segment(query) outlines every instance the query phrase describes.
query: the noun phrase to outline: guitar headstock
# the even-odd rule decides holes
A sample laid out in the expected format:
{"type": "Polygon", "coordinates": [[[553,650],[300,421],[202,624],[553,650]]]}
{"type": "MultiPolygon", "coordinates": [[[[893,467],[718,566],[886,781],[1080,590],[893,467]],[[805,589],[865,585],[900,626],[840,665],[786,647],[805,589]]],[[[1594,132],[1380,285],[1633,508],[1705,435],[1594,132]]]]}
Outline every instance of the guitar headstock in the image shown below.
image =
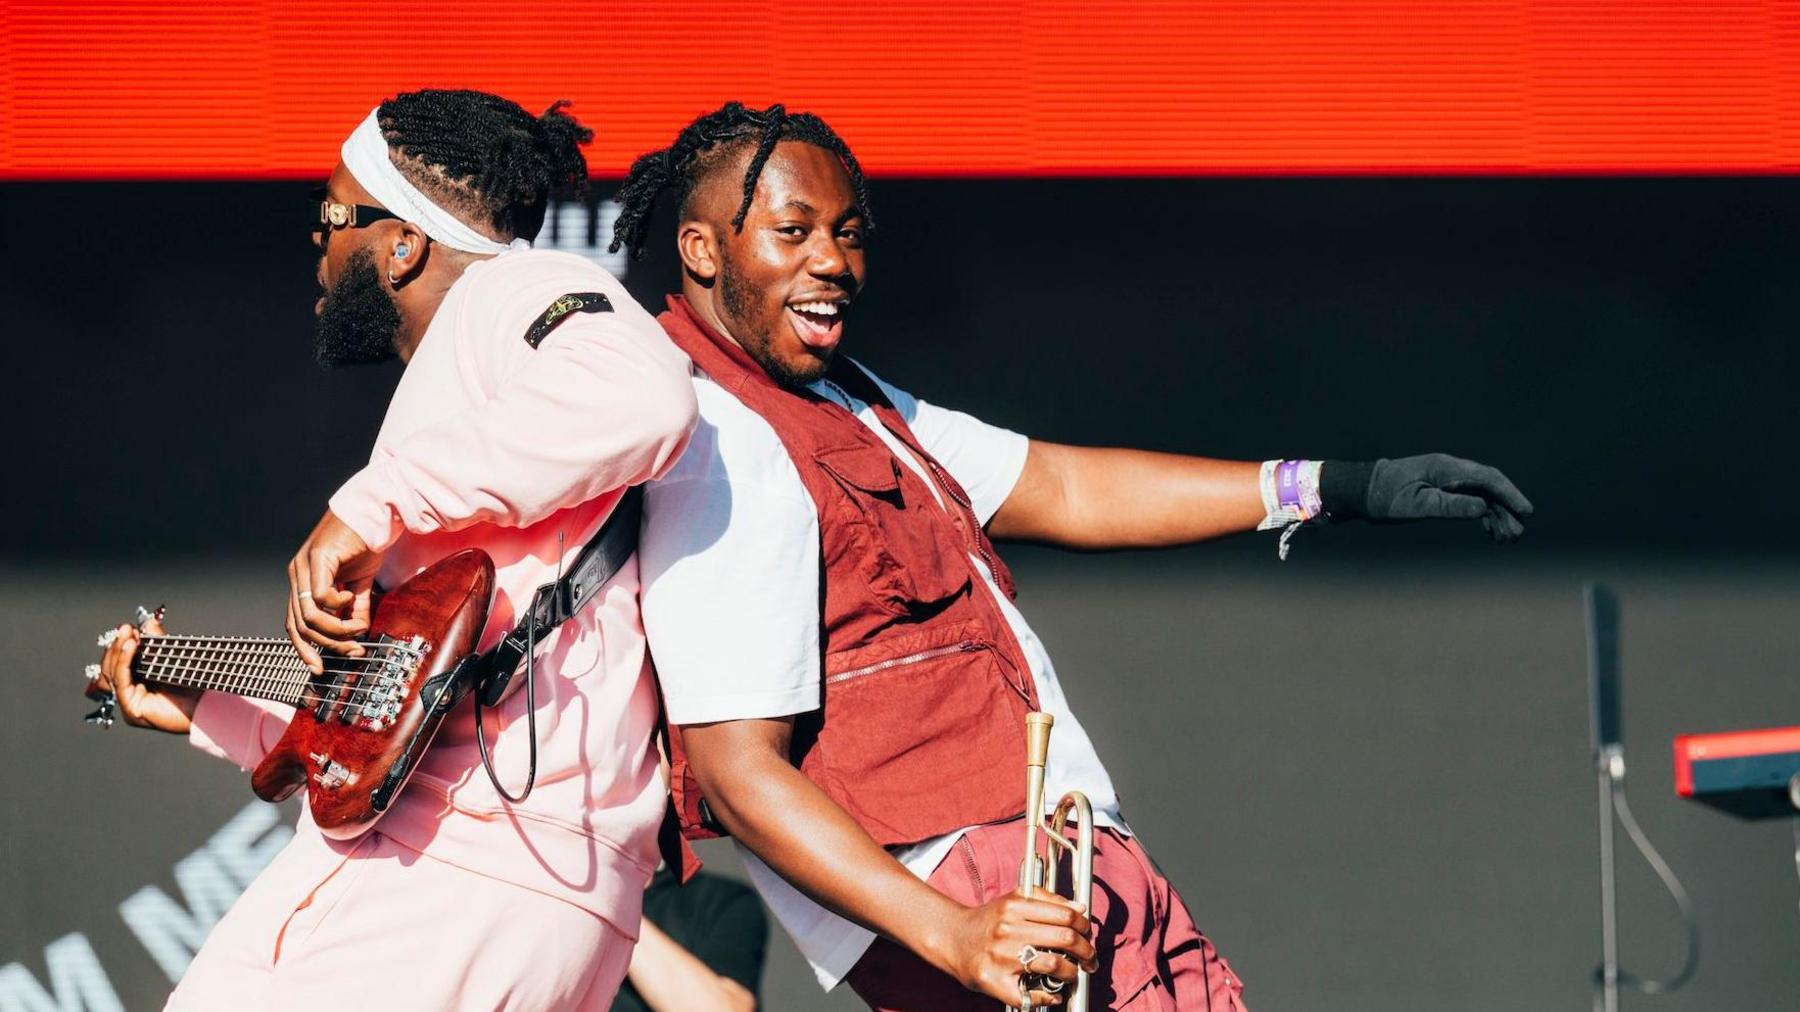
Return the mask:
{"type": "MultiPolygon", "coordinates": [[[[108,728],[114,724],[116,713],[116,698],[110,690],[100,687],[98,679],[101,673],[101,664],[92,663],[85,666],[84,675],[87,684],[85,694],[98,702],[98,707],[84,718],[84,722],[108,728]]],[[[154,612],[138,605],[134,625],[141,630],[152,621],[160,624],[166,609],[160,605],[154,612]]],[[[97,638],[97,645],[103,650],[110,647],[120,635],[118,628],[105,630],[97,638]]]]}

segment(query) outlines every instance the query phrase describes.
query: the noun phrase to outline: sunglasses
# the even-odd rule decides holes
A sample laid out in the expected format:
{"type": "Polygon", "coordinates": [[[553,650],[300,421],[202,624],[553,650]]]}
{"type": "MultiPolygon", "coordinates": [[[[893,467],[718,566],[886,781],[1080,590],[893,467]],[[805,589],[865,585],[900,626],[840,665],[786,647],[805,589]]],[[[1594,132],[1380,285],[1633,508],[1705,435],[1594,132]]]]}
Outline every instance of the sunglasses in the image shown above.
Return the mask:
{"type": "Polygon", "coordinates": [[[320,233],[321,242],[330,230],[340,228],[360,228],[386,219],[401,220],[400,216],[380,207],[368,205],[342,203],[331,200],[326,187],[319,187],[312,191],[309,202],[310,219],[310,231],[320,233]]]}

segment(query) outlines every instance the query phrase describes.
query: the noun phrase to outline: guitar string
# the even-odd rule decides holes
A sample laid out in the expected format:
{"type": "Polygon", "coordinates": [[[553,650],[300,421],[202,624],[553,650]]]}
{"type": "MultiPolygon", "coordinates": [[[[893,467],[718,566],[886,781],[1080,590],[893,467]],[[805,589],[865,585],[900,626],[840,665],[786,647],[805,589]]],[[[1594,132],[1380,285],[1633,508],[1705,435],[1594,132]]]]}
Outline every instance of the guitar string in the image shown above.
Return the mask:
{"type": "MultiPolygon", "coordinates": [[[[146,663],[161,662],[163,674],[195,687],[220,689],[233,688],[244,690],[244,694],[276,698],[280,701],[289,702],[286,679],[278,679],[256,671],[247,672],[238,669],[243,658],[235,656],[236,650],[228,649],[206,642],[203,638],[193,637],[174,642],[151,642],[146,644],[146,663]]],[[[153,678],[158,673],[146,672],[153,678]]]]}
{"type": "MultiPolygon", "coordinates": [[[[267,681],[220,665],[237,662],[237,658],[214,656],[209,648],[189,646],[179,648],[184,656],[160,658],[161,668],[156,674],[172,674],[181,679],[180,684],[231,691],[235,689],[252,689],[241,693],[271,699],[291,705],[315,705],[329,698],[308,683],[310,675],[302,665],[296,674],[265,686],[257,683],[267,681]]],[[[355,706],[366,696],[386,693],[392,688],[391,677],[388,684],[337,686],[333,701],[355,706]]],[[[387,673],[363,670],[355,673],[362,675],[387,673]]],[[[392,662],[382,661],[382,666],[392,671],[392,662]]]]}
{"type": "MultiPolygon", "coordinates": [[[[228,655],[247,655],[259,653],[273,663],[291,660],[297,664],[301,663],[298,654],[287,640],[257,640],[217,641],[195,637],[144,637],[142,641],[144,648],[157,648],[173,651],[223,652],[228,655]]],[[[385,655],[409,653],[408,649],[398,644],[361,644],[369,651],[363,657],[351,658],[327,653],[326,658],[341,659],[340,663],[359,662],[374,659],[383,659],[385,655]]]]}
{"type": "Polygon", "coordinates": [[[310,673],[301,664],[295,676],[267,686],[246,684],[257,680],[220,665],[240,660],[219,654],[208,648],[189,645],[180,649],[189,657],[164,660],[163,673],[176,673],[188,684],[270,699],[289,705],[311,709],[325,702],[346,709],[351,717],[370,715],[353,713],[355,707],[368,705],[368,696],[390,702],[397,687],[392,662],[380,662],[385,671],[373,672],[366,670],[358,672],[359,682],[349,686],[333,685],[329,693],[310,684],[310,673]],[[379,680],[373,685],[361,685],[360,678],[374,673],[379,680]]]}
{"type": "MultiPolygon", "coordinates": [[[[366,664],[333,669],[330,673],[355,673],[357,681],[347,686],[335,681],[332,696],[311,683],[311,673],[287,641],[233,637],[230,647],[213,642],[228,637],[161,637],[144,644],[143,666],[157,666],[157,672],[146,672],[146,678],[170,674],[195,687],[230,691],[312,709],[327,701],[347,709],[365,705],[365,697],[380,695],[386,700],[397,686],[391,657],[369,657],[366,664]],[[374,673],[379,682],[365,687],[361,679],[374,673]],[[374,666],[386,669],[375,673],[374,666]]],[[[411,654],[400,645],[384,645],[383,654],[411,654]]]]}
{"type": "MultiPolygon", "coordinates": [[[[291,640],[284,637],[224,637],[198,636],[186,634],[141,635],[141,640],[146,643],[160,643],[173,646],[187,646],[200,645],[225,648],[260,646],[272,646],[287,650],[293,649],[291,640]]],[[[370,641],[353,641],[369,650],[393,652],[403,652],[410,649],[405,643],[374,640],[370,641]]]]}
{"type": "MultiPolygon", "coordinates": [[[[233,682],[265,688],[296,689],[312,676],[288,640],[262,637],[212,637],[163,635],[144,637],[145,658],[158,660],[177,673],[213,683],[221,677],[233,682]],[[234,667],[248,667],[249,671],[233,670],[234,667]]],[[[327,664],[325,672],[366,674],[372,665],[390,663],[393,655],[412,652],[405,644],[375,641],[361,644],[370,652],[365,656],[327,664]]]]}
{"type": "MultiPolygon", "coordinates": [[[[273,648],[274,652],[269,655],[270,661],[280,663],[285,667],[287,661],[304,668],[297,652],[293,650],[291,642],[283,639],[218,638],[158,636],[147,636],[142,638],[143,649],[160,649],[177,652],[208,652],[221,651],[231,654],[257,648],[273,648]]],[[[410,653],[410,649],[401,644],[377,643],[361,643],[369,652],[362,657],[350,658],[327,654],[328,658],[341,658],[335,667],[329,660],[326,665],[327,672],[355,670],[355,666],[368,661],[386,659],[386,655],[410,653]]]]}
{"type": "MultiPolygon", "coordinates": [[[[171,674],[202,687],[223,688],[233,685],[288,703],[326,698],[308,683],[313,676],[287,648],[286,640],[264,640],[253,643],[247,651],[222,651],[199,637],[176,643],[161,641],[151,644],[155,657],[146,656],[146,662],[160,662],[161,673],[171,674]],[[261,666],[267,673],[248,673],[236,669],[246,664],[261,666]],[[256,660],[258,654],[275,656],[275,666],[256,660]]],[[[362,697],[391,692],[395,665],[391,657],[371,657],[365,665],[360,659],[348,667],[334,668],[332,673],[351,673],[359,676],[359,684],[334,686],[336,698],[347,703],[357,703],[362,697]],[[372,675],[380,680],[374,685],[360,685],[360,679],[372,675]]],[[[411,653],[403,647],[390,644],[386,654],[411,653]]]]}
{"type": "MultiPolygon", "coordinates": [[[[162,636],[145,638],[145,664],[160,663],[161,671],[201,688],[240,687],[254,694],[291,704],[326,698],[308,682],[314,677],[285,640],[271,638],[162,636]]],[[[330,674],[355,674],[360,678],[393,671],[393,655],[412,653],[404,644],[368,643],[374,650],[371,656],[327,667],[330,674]]],[[[336,698],[352,705],[365,696],[387,693],[392,685],[367,685],[337,686],[336,698]]]]}
{"type": "MultiPolygon", "coordinates": [[[[159,663],[161,671],[208,688],[222,688],[230,684],[261,690],[280,692],[283,696],[295,696],[312,676],[295,654],[273,653],[273,664],[255,655],[260,652],[278,651],[287,646],[286,641],[258,641],[241,649],[237,643],[225,648],[196,637],[173,643],[164,638],[146,643],[146,663],[159,663]]],[[[378,667],[393,667],[392,654],[405,652],[388,648],[376,656],[330,667],[327,673],[369,675],[378,667]]]]}
{"type": "Polygon", "coordinates": [[[145,643],[147,650],[163,661],[171,674],[188,677],[207,688],[223,688],[234,685],[252,694],[279,697],[292,695],[293,685],[283,672],[266,670],[250,654],[263,644],[246,641],[227,643],[208,637],[172,637],[145,643]]]}

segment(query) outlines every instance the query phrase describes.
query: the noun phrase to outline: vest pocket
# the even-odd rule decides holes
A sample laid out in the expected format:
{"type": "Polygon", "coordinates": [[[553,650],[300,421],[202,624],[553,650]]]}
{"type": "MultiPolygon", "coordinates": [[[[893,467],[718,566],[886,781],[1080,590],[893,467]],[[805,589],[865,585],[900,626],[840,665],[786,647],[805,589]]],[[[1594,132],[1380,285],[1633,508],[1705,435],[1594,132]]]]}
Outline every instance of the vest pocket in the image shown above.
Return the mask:
{"type": "Polygon", "coordinates": [[[997,651],[975,623],[959,624],[898,637],[826,658],[824,716],[815,744],[802,760],[802,770],[883,845],[911,843],[954,829],[1015,817],[1023,807],[1025,699],[1006,676],[997,651]]]}
{"type": "Polygon", "coordinates": [[[820,516],[823,564],[829,569],[845,567],[861,577],[881,609],[895,615],[925,614],[970,585],[969,567],[953,553],[960,551],[960,541],[936,503],[928,500],[929,490],[913,495],[911,503],[903,491],[899,461],[883,447],[860,445],[816,451],[815,460],[840,492],[835,517],[820,516]]]}

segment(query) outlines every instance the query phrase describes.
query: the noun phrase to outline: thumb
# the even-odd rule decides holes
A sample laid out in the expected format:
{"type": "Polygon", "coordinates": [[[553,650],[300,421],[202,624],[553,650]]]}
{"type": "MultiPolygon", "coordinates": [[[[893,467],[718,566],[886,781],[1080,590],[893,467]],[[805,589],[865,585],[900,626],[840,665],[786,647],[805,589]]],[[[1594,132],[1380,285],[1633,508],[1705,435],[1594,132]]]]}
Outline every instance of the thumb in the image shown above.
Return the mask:
{"type": "Polygon", "coordinates": [[[351,603],[352,596],[351,592],[337,586],[337,577],[342,561],[337,550],[333,547],[313,551],[311,562],[311,585],[314,601],[328,610],[337,611],[351,603]]]}
{"type": "Polygon", "coordinates": [[[370,587],[365,585],[355,591],[352,598],[350,619],[352,623],[367,629],[371,618],[372,604],[372,593],[370,587]]]}

